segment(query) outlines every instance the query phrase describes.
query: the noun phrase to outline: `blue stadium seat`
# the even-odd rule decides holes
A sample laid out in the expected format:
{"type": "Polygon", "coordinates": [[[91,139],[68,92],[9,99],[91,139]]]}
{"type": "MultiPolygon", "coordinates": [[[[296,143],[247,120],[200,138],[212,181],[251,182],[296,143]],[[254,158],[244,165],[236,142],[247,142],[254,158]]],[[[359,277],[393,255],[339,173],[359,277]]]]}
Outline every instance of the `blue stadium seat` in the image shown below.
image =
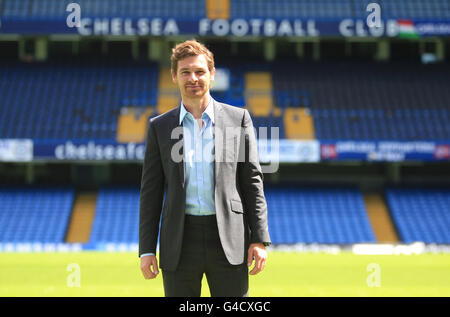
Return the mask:
{"type": "Polygon", "coordinates": [[[310,109],[314,119],[315,135],[317,139],[386,140],[399,140],[403,141],[420,140],[447,140],[450,133],[448,102],[450,98],[450,92],[446,87],[448,81],[445,77],[450,70],[450,64],[428,65],[405,62],[394,62],[383,64],[368,62],[320,62],[316,63],[278,62],[271,65],[276,99],[279,107],[283,108],[287,103],[298,102],[301,91],[305,105],[310,109]]]}
{"type": "Polygon", "coordinates": [[[139,189],[135,188],[104,188],[99,191],[96,205],[95,216],[89,243],[137,243],[138,239],[139,209],[139,189]]]}
{"type": "MultiPolygon", "coordinates": [[[[375,1],[369,0],[255,0],[251,1],[243,0],[231,0],[231,16],[234,18],[296,18],[305,19],[309,18],[316,19],[341,19],[346,18],[365,19],[368,13],[366,10],[368,4],[375,1]]],[[[450,5],[448,1],[444,0],[433,0],[429,1],[413,0],[380,0],[375,2],[380,4],[383,14],[384,19],[418,19],[422,18],[435,19],[446,19],[448,16],[450,5]]]]}
{"type": "Polygon", "coordinates": [[[65,236],[71,213],[74,197],[74,190],[70,188],[0,188],[0,200],[2,203],[0,207],[0,242],[4,243],[11,242],[21,243],[24,242],[39,242],[60,243],[64,242],[65,236]]]}
{"type": "Polygon", "coordinates": [[[272,240],[274,244],[311,243],[340,244],[346,244],[362,242],[375,242],[375,238],[368,219],[361,193],[355,188],[339,188],[319,187],[315,188],[279,187],[266,188],[266,195],[268,207],[269,227],[272,240]]]}
{"type": "MultiPolygon", "coordinates": [[[[236,0],[230,0],[230,18],[292,18],[325,20],[349,18],[358,19],[365,19],[368,14],[366,10],[368,4],[373,0],[236,0]]],[[[151,17],[167,18],[172,17],[184,19],[200,19],[206,17],[205,0],[119,0],[78,0],[84,17],[151,17]]],[[[380,0],[375,2],[381,5],[384,19],[447,19],[450,9],[450,3],[446,0],[380,0]]],[[[74,1],[68,0],[0,0],[0,7],[0,16],[20,18],[34,18],[45,19],[66,18],[66,5],[74,1]]]]}
{"type": "Polygon", "coordinates": [[[419,241],[427,243],[439,243],[446,244],[450,243],[450,189],[442,188],[438,189],[434,188],[388,188],[386,191],[386,199],[394,222],[403,242],[408,243],[419,241]]]}
{"type": "MultiPolygon", "coordinates": [[[[206,16],[205,4],[204,0],[191,0],[187,1],[181,0],[154,0],[150,1],[146,0],[78,0],[74,2],[79,4],[81,8],[83,16],[88,17],[155,17],[164,18],[175,17],[199,19],[206,16]],[[178,8],[178,10],[173,10],[173,8],[178,8]]],[[[67,13],[66,8],[68,4],[75,1],[67,0],[2,0],[5,4],[5,8],[3,15],[9,17],[19,17],[47,19],[66,18],[67,13]]]]}
{"type": "Polygon", "coordinates": [[[239,0],[231,0],[231,17],[236,18],[317,18],[336,18],[351,17],[353,13],[351,5],[352,1],[348,0],[341,0],[337,1],[333,0],[306,0],[302,1],[288,0],[257,0],[253,1],[239,0]]]}
{"type": "Polygon", "coordinates": [[[278,128],[278,139],[285,139],[285,133],[284,128],[283,117],[277,117],[272,115],[268,117],[258,117],[252,116],[253,125],[256,129],[256,134],[257,138],[271,139],[276,137],[272,133],[272,128],[278,128]]]}
{"type": "Polygon", "coordinates": [[[0,88],[2,92],[2,97],[0,101],[0,138],[64,139],[92,139],[115,140],[117,132],[117,123],[120,110],[123,106],[155,106],[157,102],[158,66],[153,63],[129,62],[125,61],[117,62],[104,62],[40,63],[0,63],[0,88]],[[125,104],[124,100],[133,100],[125,104]]]}
{"type": "MultiPolygon", "coordinates": [[[[269,209],[268,218],[271,237],[274,244],[312,243],[347,244],[361,242],[376,242],[367,216],[361,194],[356,188],[330,188],[326,187],[310,188],[282,187],[266,188],[267,205],[269,209]]],[[[137,243],[138,239],[139,188],[104,188],[99,192],[90,243],[137,243]]]]}
{"type": "MultiPolygon", "coordinates": [[[[231,71],[231,88],[223,92],[212,92],[212,96],[219,101],[241,107],[245,106],[244,72],[251,70],[269,70],[273,75],[275,105],[281,109],[292,106],[310,108],[314,121],[316,139],[387,140],[409,141],[414,140],[447,140],[450,133],[450,112],[447,102],[450,98],[450,90],[446,89],[447,80],[444,75],[450,72],[450,64],[428,65],[395,62],[386,64],[345,62],[296,63],[278,62],[266,65],[255,63],[224,63],[231,71]]],[[[0,63],[0,87],[2,94],[0,101],[0,138],[67,139],[90,139],[115,140],[117,132],[117,120],[121,107],[127,106],[142,107],[156,105],[158,86],[158,65],[153,63],[113,62],[101,62],[43,63],[0,63]]],[[[279,116],[266,120],[254,118],[255,126],[279,126],[284,138],[284,125],[279,116]]]]}

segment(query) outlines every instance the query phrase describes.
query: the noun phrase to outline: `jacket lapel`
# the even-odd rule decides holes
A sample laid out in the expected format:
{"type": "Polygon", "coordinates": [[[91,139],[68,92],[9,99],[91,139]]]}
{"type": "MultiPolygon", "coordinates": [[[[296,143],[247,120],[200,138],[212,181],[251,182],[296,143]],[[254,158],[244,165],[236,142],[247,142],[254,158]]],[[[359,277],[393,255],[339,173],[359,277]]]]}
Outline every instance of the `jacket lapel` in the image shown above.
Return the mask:
{"type": "Polygon", "coordinates": [[[176,133],[175,135],[179,137],[177,138],[170,138],[171,140],[171,144],[170,148],[172,151],[173,145],[174,147],[177,142],[181,142],[181,145],[179,153],[180,153],[182,159],[179,161],[175,161],[179,174],[181,185],[184,189],[185,183],[185,174],[184,149],[183,132],[183,128],[182,130],[183,125],[179,121],[181,106],[178,106],[177,111],[173,112],[173,120],[170,128],[169,135],[171,135],[175,128],[176,129],[180,129],[180,133],[176,133]]]}
{"type": "Polygon", "coordinates": [[[214,182],[216,187],[217,182],[220,178],[220,172],[221,166],[220,162],[222,162],[223,151],[224,125],[223,118],[222,107],[219,103],[212,99],[214,107],[214,155],[215,159],[214,162],[214,174],[215,178],[214,182]]]}

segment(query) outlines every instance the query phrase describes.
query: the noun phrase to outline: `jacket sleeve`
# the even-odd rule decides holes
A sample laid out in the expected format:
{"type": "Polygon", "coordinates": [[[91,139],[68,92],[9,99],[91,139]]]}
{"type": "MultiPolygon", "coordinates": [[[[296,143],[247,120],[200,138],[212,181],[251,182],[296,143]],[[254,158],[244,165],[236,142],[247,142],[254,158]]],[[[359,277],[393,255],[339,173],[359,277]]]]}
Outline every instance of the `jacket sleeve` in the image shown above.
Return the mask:
{"type": "Polygon", "coordinates": [[[164,194],[164,182],[165,178],[155,129],[153,121],[150,119],[147,129],[145,154],[142,173],[140,193],[139,214],[139,255],[146,253],[156,253],[156,249],[159,230],[159,225],[161,213],[164,194]]]}
{"type": "Polygon", "coordinates": [[[256,135],[255,135],[253,125],[249,112],[245,110],[242,124],[243,130],[243,134],[240,141],[244,143],[244,149],[245,157],[242,161],[238,163],[238,171],[241,193],[243,193],[244,207],[245,205],[247,219],[250,229],[250,243],[271,243],[268,229],[267,210],[267,203],[264,195],[263,182],[263,175],[258,156],[256,135]]]}

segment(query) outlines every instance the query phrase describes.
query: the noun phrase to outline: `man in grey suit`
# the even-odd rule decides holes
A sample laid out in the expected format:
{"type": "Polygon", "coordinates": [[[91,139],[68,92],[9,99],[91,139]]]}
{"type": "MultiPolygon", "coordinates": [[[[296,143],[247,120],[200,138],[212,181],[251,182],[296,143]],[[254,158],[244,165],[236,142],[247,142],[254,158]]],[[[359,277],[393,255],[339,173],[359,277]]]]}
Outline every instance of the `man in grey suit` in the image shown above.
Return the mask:
{"type": "Polygon", "coordinates": [[[193,39],[177,45],[172,51],[171,74],[181,93],[181,105],[176,108],[150,120],[146,138],[146,149],[141,182],[139,232],[139,255],[141,259],[141,271],[146,279],[154,279],[159,273],[156,255],[157,241],[160,234],[160,266],[162,270],[165,296],[176,296],[195,297],[201,295],[201,281],[205,273],[212,296],[248,296],[248,274],[254,275],[263,270],[267,260],[266,246],[270,244],[267,219],[267,206],[263,190],[263,174],[258,161],[257,144],[250,115],[247,110],[217,102],[210,95],[209,90],[215,74],[213,54],[202,44],[193,39]],[[254,262],[254,266],[250,273],[248,268],[254,262]]]}

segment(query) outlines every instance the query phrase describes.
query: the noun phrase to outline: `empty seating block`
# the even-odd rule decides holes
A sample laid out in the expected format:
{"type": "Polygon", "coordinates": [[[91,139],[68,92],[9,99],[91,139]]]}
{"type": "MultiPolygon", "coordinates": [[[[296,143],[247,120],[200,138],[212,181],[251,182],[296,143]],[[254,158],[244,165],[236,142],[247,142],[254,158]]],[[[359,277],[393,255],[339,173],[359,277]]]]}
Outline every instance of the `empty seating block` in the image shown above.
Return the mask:
{"type": "MultiPolygon", "coordinates": [[[[424,65],[414,62],[392,62],[388,63],[325,61],[317,63],[292,63],[276,62],[272,66],[274,89],[277,102],[280,107],[293,103],[309,109],[314,120],[314,134],[317,139],[328,140],[344,139],[355,140],[394,140],[405,141],[428,140],[447,140],[450,133],[450,110],[447,103],[450,98],[447,75],[450,71],[450,64],[446,63],[424,65]]],[[[288,128],[286,126],[286,132],[289,138],[288,128]]]]}
{"type": "Polygon", "coordinates": [[[368,194],[363,196],[370,221],[378,242],[390,242],[388,243],[398,242],[398,237],[394,226],[391,219],[388,208],[382,196],[378,194],[368,194]]]}
{"type": "Polygon", "coordinates": [[[212,20],[215,19],[229,19],[230,15],[230,0],[206,0],[206,8],[207,18],[212,20]]]}
{"type": "MultiPolygon", "coordinates": [[[[296,243],[324,243],[343,244],[363,242],[375,242],[375,238],[367,216],[363,199],[361,193],[356,188],[350,187],[337,188],[321,187],[314,188],[292,187],[270,187],[265,190],[267,199],[269,228],[273,244],[296,243]]],[[[139,195],[139,188],[105,188],[99,191],[94,223],[90,243],[138,243],[139,195]]]]}
{"type": "Polygon", "coordinates": [[[364,242],[375,242],[375,238],[367,216],[362,196],[359,190],[352,188],[313,188],[282,187],[278,188],[266,188],[266,195],[268,207],[268,220],[271,237],[273,244],[314,243],[339,244],[346,244],[364,242]]]}
{"type": "MultiPolygon", "coordinates": [[[[154,0],[150,1],[146,0],[78,0],[76,1],[80,6],[84,16],[93,17],[152,17],[165,18],[169,17],[198,18],[205,18],[205,0],[192,0],[188,1],[172,0],[154,0]],[[179,10],[172,10],[175,6],[179,10]]],[[[8,15],[20,13],[20,16],[26,17],[53,18],[66,18],[65,6],[72,1],[54,0],[5,0],[8,15]]]]}
{"type": "Polygon", "coordinates": [[[153,108],[138,109],[130,108],[124,108],[118,119],[117,140],[119,142],[144,142],[147,124],[149,118],[154,112],[153,108]]]}
{"type": "Polygon", "coordinates": [[[288,139],[299,139],[310,140],[315,138],[314,121],[308,109],[302,108],[286,108],[284,112],[284,118],[285,134],[288,139]]]}
{"type": "Polygon", "coordinates": [[[159,72],[158,90],[157,113],[162,114],[170,110],[179,106],[180,104],[180,98],[179,91],[177,85],[173,83],[171,75],[170,69],[166,68],[161,68],[159,72]]]}
{"type": "Polygon", "coordinates": [[[139,217],[139,197],[140,193],[138,188],[104,188],[99,191],[96,206],[95,217],[91,234],[90,243],[138,243],[139,217]]]}
{"type": "Polygon", "coordinates": [[[64,242],[66,232],[71,213],[74,196],[74,189],[62,189],[50,188],[46,189],[36,188],[10,188],[6,189],[0,189],[0,242],[12,242],[19,243],[23,242],[60,243],[64,242]]]}
{"type": "Polygon", "coordinates": [[[450,243],[450,189],[431,189],[415,188],[405,189],[391,188],[386,191],[386,198],[394,221],[401,238],[403,242],[408,243],[419,241],[427,243],[439,243],[446,244],[450,243]]]}
{"type": "Polygon", "coordinates": [[[160,92],[160,94],[158,98],[158,103],[157,110],[159,114],[162,114],[171,110],[174,108],[178,107],[180,104],[180,99],[181,98],[176,95],[177,91],[172,91],[174,92],[164,93],[160,92]]]}
{"type": "MultiPolygon", "coordinates": [[[[263,18],[338,19],[346,18],[363,19],[367,17],[366,7],[371,0],[271,0],[191,0],[187,1],[173,0],[78,0],[85,16],[94,17],[157,17],[166,18],[171,17],[180,18],[199,19],[207,17],[211,19],[218,18],[263,18]]],[[[413,19],[447,19],[450,6],[448,0],[397,0],[395,1],[378,1],[383,10],[383,16],[388,19],[408,18],[413,19]]],[[[4,8],[3,16],[8,17],[17,17],[28,18],[32,16],[42,19],[66,18],[65,7],[71,1],[55,0],[1,0],[0,9],[4,8]]]]}
{"type": "MultiPolygon", "coordinates": [[[[367,15],[366,9],[368,4],[374,1],[368,0],[305,0],[301,1],[293,0],[231,0],[231,18],[298,18],[303,19],[310,18],[315,19],[352,18],[365,19],[367,15]]],[[[448,18],[449,3],[445,0],[432,0],[428,1],[414,0],[406,0],[386,1],[377,1],[381,5],[383,12],[383,16],[394,19],[403,18],[448,18]]]]}
{"type": "Polygon", "coordinates": [[[147,107],[156,105],[157,79],[158,69],[154,63],[118,61],[114,62],[104,61],[81,62],[18,63],[0,62],[0,89],[1,93],[0,114],[0,138],[62,139],[91,139],[116,140],[118,126],[118,116],[123,107],[147,107]]]}
{"type": "MultiPolygon", "coordinates": [[[[209,1],[201,0],[190,1],[168,0],[146,1],[148,0],[131,0],[127,1],[123,0],[79,0],[78,2],[85,12],[86,16],[117,16],[121,14],[125,14],[131,16],[136,16],[140,13],[144,16],[167,16],[171,11],[174,16],[194,16],[202,14],[205,18],[205,1],[207,8],[211,6],[217,6],[216,2],[223,2],[220,0],[213,0],[209,1]],[[170,9],[177,5],[183,5],[177,13],[170,9]]],[[[42,17],[58,17],[63,16],[67,1],[41,0],[1,0],[5,2],[5,14],[26,17],[31,15],[42,17]]],[[[301,7],[295,6],[287,6],[292,1],[267,1],[267,6],[261,1],[231,0],[231,5],[233,9],[234,17],[246,14],[268,15],[270,13],[278,15],[288,13],[294,9],[298,15],[301,7]],[[245,6],[246,2],[255,3],[251,6],[245,6]]],[[[320,6],[312,6],[307,2],[308,13],[312,12],[319,11],[320,6]]],[[[209,8],[207,14],[210,19],[209,8]]]]}
{"type": "Polygon", "coordinates": [[[250,18],[256,17],[263,18],[333,18],[348,17],[352,15],[352,10],[351,5],[353,1],[349,0],[324,0],[304,1],[282,0],[255,0],[251,1],[243,0],[231,0],[231,12],[233,18],[243,17],[250,18]]]}
{"type": "Polygon", "coordinates": [[[273,108],[272,91],[272,80],[271,73],[267,72],[249,72],[245,74],[245,84],[246,104],[249,110],[253,115],[258,116],[269,116],[272,112],[273,108]]]}
{"type": "Polygon", "coordinates": [[[92,223],[95,215],[95,207],[96,203],[97,195],[96,193],[79,193],[76,197],[74,201],[72,214],[68,228],[66,238],[66,242],[71,243],[84,243],[89,241],[92,227],[92,223]]]}
{"type": "Polygon", "coordinates": [[[271,91],[272,89],[272,81],[271,74],[268,72],[264,72],[260,71],[262,72],[249,72],[245,74],[245,81],[246,89],[249,90],[262,90],[271,91]]]}
{"type": "Polygon", "coordinates": [[[252,117],[253,124],[256,130],[256,137],[259,139],[285,139],[285,133],[284,128],[283,121],[282,117],[278,116],[260,117],[256,117],[252,117]]]}
{"type": "Polygon", "coordinates": [[[245,105],[244,90],[245,92],[245,82],[244,75],[245,71],[241,65],[233,61],[225,64],[216,64],[216,69],[220,68],[224,68],[229,70],[230,76],[229,89],[222,91],[218,91],[212,90],[210,91],[213,98],[220,102],[223,102],[235,106],[240,107],[244,107],[245,105]]]}

